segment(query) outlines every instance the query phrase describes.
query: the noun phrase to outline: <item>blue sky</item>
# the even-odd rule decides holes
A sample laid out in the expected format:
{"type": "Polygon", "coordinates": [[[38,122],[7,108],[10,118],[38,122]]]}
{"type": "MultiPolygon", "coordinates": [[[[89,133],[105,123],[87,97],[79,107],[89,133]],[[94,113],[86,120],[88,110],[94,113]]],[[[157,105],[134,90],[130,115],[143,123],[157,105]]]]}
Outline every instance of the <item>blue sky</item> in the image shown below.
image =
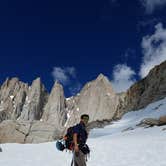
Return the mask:
{"type": "Polygon", "coordinates": [[[95,79],[101,73],[107,76],[113,84],[114,89],[118,92],[126,90],[135,82],[146,76],[150,69],[166,59],[166,0],[101,0],[81,1],[75,0],[69,1],[65,0],[61,1],[51,0],[46,1],[42,0],[33,0],[26,1],[16,0],[0,1],[0,79],[1,85],[7,77],[18,77],[21,81],[30,83],[37,77],[41,77],[43,83],[49,92],[53,85],[55,80],[59,80],[63,84],[65,91],[67,97],[76,93],[83,87],[86,82],[95,79]]]}

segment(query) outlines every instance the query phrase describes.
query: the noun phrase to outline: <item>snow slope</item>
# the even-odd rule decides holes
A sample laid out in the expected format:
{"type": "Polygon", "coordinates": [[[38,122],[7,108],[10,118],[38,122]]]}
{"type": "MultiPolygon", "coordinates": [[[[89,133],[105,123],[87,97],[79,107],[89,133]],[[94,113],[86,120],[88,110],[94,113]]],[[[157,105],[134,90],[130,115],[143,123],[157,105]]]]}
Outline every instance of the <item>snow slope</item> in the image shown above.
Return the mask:
{"type": "MultiPolygon", "coordinates": [[[[144,109],[134,112],[130,112],[124,115],[122,119],[102,129],[93,129],[90,134],[88,141],[88,143],[91,149],[91,155],[87,163],[88,166],[166,166],[166,161],[165,157],[166,151],[166,130],[164,130],[166,126],[155,127],[151,128],[141,128],[136,126],[141,120],[147,117],[156,118],[160,117],[162,115],[166,115],[166,98],[148,106],[144,109]],[[130,127],[134,130],[128,130],[124,132],[123,130],[130,127]]],[[[70,166],[72,154],[68,152],[58,152],[55,146],[55,142],[49,142],[51,143],[35,144],[27,144],[23,145],[19,144],[2,144],[1,146],[3,150],[0,154],[0,166],[70,166]]]]}

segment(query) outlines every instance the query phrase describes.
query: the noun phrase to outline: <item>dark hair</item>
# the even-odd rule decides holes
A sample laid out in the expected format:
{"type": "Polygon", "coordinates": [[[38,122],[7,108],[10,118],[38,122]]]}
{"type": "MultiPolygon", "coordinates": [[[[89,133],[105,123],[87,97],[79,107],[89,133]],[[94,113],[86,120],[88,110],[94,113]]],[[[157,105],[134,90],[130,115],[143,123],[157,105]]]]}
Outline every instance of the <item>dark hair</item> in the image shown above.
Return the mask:
{"type": "Polygon", "coordinates": [[[89,119],[89,115],[87,114],[83,114],[82,116],[81,114],[81,119],[85,118],[83,117],[88,117],[89,119]]]}

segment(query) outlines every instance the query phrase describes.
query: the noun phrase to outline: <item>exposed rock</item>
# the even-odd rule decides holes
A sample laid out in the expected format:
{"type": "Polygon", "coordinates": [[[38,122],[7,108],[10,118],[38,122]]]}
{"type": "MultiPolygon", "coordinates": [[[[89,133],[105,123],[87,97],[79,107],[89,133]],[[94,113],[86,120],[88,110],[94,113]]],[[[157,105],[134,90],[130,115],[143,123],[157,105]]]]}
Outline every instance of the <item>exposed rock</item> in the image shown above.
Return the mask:
{"type": "Polygon", "coordinates": [[[166,116],[161,116],[159,119],[159,125],[166,125],[166,116]]]}
{"type": "Polygon", "coordinates": [[[137,126],[144,127],[153,127],[151,126],[159,125],[159,121],[156,119],[150,118],[146,118],[142,120],[137,126]]]}
{"type": "Polygon", "coordinates": [[[7,79],[1,87],[0,92],[0,122],[7,119],[16,119],[20,116],[24,102],[25,102],[25,98],[28,90],[28,85],[18,80],[20,79],[17,78],[13,78],[11,79],[7,79]]]}
{"type": "Polygon", "coordinates": [[[166,125],[166,116],[162,116],[158,119],[148,118],[143,119],[137,126],[143,127],[147,127],[158,126],[166,125]]]}
{"type": "Polygon", "coordinates": [[[158,119],[148,118],[142,120],[137,126],[143,127],[147,127],[158,126],[166,125],[166,116],[162,116],[158,119]]]}
{"type": "Polygon", "coordinates": [[[80,119],[80,115],[83,114],[88,114],[90,117],[90,122],[91,122],[99,120],[107,120],[105,119],[111,120],[114,116],[117,108],[118,102],[118,98],[114,91],[110,82],[104,75],[100,74],[97,78],[97,79],[86,84],[82,90],[81,91],[79,95],[71,99],[69,104],[69,101],[68,100],[67,107],[71,107],[70,113],[71,112],[73,112],[70,119],[69,126],[79,121],[80,119]]]}
{"type": "Polygon", "coordinates": [[[60,134],[60,131],[56,130],[54,126],[51,124],[46,122],[34,121],[33,122],[27,121],[17,121],[5,120],[7,121],[3,121],[0,125],[0,142],[3,143],[8,143],[6,142],[14,143],[18,143],[16,142],[23,143],[35,143],[51,141],[58,138],[60,134]]]}
{"type": "Polygon", "coordinates": [[[48,96],[48,94],[44,86],[41,82],[40,78],[37,78],[37,79],[33,81],[32,85],[29,89],[28,94],[27,94],[25,103],[23,107],[23,109],[21,115],[19,119],[24,120],[40,120],[41,117],[43,113],[43,109],[45,104],[46,104],[48,96]]]}
{"type": "Polygon", "coordinates": [[[46,121],[54,125],[55,128],[59,129],[63,127],[65,123],[66,119],[66,113],[65,104],[65,100],[64,93],[62,85],[61,85],[57,82],[56,81],[51,91],[51,93],[48,99],[48,101],[46,105],[45,104],[44,112],[42,118],[43,121],[46,121]]]}
{"type": "Polygon", "coordinates": [[[0,124],[0,142],[3,143],[8,143],[15,142],[24,143],[25,141],[25,135],[24,133],[19,131],[16,129],[18,124],[16,123],[18,122],[10,120],[6,120],[1,123],[0,124]]]}
{"type": "Polygon", "coordinates": [[[121,92],[123,93],[119,93],[117,94],[118,98],[118,104],[115,115],[114,114],[113,120],[119,120],[122,116],[124,114],[129,111],[126,109],[127,103],[127,93],[125,92],[121,92]]]}
{"type": "Polygon", "coordinates": [[[111,124],[111,120],[104,120],[100,121],[98,120],[96,121],[90,122],[87,127],[88,130],[95,128],[102,128],[109,124],[111,124]]]}
{"type": "Polygon", "coordinates": [[[163,63],[155,67],[149,72],[148,76],[131,86],[127,92],[127,97],[126,110],[136,110],[144,107],[151,103],[161,99],[165,97],[166,95],[166,61],[163,62],[163,63]]]}
{"type": "MultiPolygon", "coordinates": [[[[110,81],[104,75],[100,74],[97,79],[86,84],[78,95],[65,99],[62,85],[57,82],[55,83],[49,96],[39,78],[33,81],[31,88],[26,84],[22,82],[17,78],[7,79],[1,87],[0,90],[0,142],[36,143],[50,141],[61,136],[68,127],[79,122],[81,114],[89,114],[90,120],[89,129],[96,127],[103,127],[108,124],[110,124],[112,120],[120,119],[124,113],[142,108],[153,102],[166,97],[166,61],[151,70],[148,76],[136,83],[127,90],[127,92],[116,94],[112,88],[110,81]]],[[[159,119],[145,119],[137,125],[147,127],[157,125],[165,125],[165,115],[159,119]]]]}
{"type": "Polygon", "coordinates": [[[25,142],[28,143],[37,143],[52,141],[58,138],[59,138],[59,137],[61,133],[61,131],[60,131],[54,126],[48,122],[46,122],[34,121],[32,125],[29,133],[27,137],[26,138],[25,142]]]}

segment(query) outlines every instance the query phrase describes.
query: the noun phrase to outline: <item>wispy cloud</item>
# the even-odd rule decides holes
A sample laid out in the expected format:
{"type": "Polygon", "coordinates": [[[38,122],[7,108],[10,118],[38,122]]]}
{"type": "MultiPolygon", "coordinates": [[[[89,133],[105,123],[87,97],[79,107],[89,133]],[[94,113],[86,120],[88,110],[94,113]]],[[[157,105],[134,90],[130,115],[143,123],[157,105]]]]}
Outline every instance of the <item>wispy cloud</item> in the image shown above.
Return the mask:
{"type": "Polygon", "coordinates": [[[125,64],[119,64],[115,66],[113,70],[113,80],[111,82],[115,91],[118,92],[122,92],[127,90],[136,80],[134,78],[135,73],[134,70],[133,70],[128,66],[125,64]]]}
{"type": "Polygon", "coordinates": [[[166,4],[166,0],[140,0],[140,1],[145,8],[147,14],[152,14],[156,9],[164,7],[166,4]]]}
{"type": "Polygon", "coordinates": [[[76,71],[74,67],[63,67],[65,68],[59,67],[54,67],[52,73],[53,79],[58,81],[64,85],[66,85],[70,83],[71,79],[71,78],[75,78],[76,76],[76,71]]]}
{"type": "Polygon", "coordinates": [[[162,61],[166,60],[166,29],[164,29],[162,24],[160,23],[155,26],[155,30],[154,34],[143,37],[142,44],[143,52],[144,56],[142,62],[139,75],[143,78],[144,77],[145,77],[154,66],[160,64],[162,61]]]}
{"type": "Polygon", "coordinates": [[[80,90],[82,86],[80,82],[79,82],[77,78],[76,69],[73,67],[54,67],[52,73],[52,75],[55,81],[58,81],[68,88],[68,91],[69,89],[71,95],[75,95],[80,90]]]}

